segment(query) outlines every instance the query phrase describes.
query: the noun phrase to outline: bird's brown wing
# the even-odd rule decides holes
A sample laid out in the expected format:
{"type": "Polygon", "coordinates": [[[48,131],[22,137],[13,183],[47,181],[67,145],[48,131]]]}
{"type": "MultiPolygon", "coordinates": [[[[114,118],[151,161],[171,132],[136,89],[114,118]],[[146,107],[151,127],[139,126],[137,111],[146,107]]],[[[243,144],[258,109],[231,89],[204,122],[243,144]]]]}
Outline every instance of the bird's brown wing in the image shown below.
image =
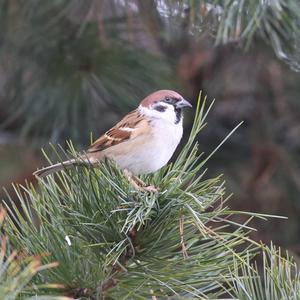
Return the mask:
{"type": "Polygon", "coordinates": [[[110,147],[121,143],[128,140],[134,136],[136,136],[137,132],[141,126],[143,126],[143,119],[139,112],[136,110],[128,114],[123,119],[94,142],[87,151],[89,153],[98,152],[106,149],[110,147]]]}

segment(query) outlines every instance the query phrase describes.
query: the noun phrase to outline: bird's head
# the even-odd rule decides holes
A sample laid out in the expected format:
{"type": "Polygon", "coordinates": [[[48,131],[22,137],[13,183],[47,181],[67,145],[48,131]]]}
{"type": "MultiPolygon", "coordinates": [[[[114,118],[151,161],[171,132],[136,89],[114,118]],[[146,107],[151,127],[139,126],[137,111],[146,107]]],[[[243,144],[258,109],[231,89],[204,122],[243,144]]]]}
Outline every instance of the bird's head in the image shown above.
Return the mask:
{"type": "Polygon", "coordinates": [[[182,122],[182,109],[185,107],[192,107],[192,105],[179,94],[177,92],[170,90],[159,90],[149,95],[144,99],[142,101],[138,109],[145,115],[149,117],[166,120],[175,124],[182,122]]]}

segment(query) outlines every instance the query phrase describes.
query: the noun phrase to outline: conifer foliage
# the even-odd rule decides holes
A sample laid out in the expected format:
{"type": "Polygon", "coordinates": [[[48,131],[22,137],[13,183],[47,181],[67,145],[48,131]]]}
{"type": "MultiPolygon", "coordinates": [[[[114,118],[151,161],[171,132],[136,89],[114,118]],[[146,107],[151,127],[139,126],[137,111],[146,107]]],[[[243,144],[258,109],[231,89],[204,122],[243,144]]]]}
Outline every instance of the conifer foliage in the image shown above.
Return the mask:
{"type": "MultiPolygon", "coordinates": [[[[45,265],[41,265],[41,256],[26,256],[24,251],[18,253],[14,250],[12,248],[6,235],[2,232],[0,236],[1,245],[0,246],[0,299],[5,300],[17,300],[22,293],[24,297],[21,299],[30,300],[69,300],[65,297],[56,297],[52,296],[34,297],[26,296],[26,290],[28,287],[30,295],[34,291],[38,292],[38,285],[30,286],[32,279],[36,273],[57,266],[56,262],[45,265]]],[[[6,212],[3,208],[0,211],[0,228],[2,229],[6,212]]],[[[47,288],[56,288],[60,286],[57,284],[50,285],[47,285],[47,288]]]]}
{"type": "MultiPolygon", "coordinates": [[[[61,295],[81,299],[222,299],[227,292],[235,297],[241,294],[240,284],[246,275],[251,282],[252,273],[247,273],[251,258],[259,247],[249,239],[248,234],[251,229],[247,224],[237,224],[230,217],[237,212],[230,211],[226,205],[226,198],[224,184],[221,177],[206,179],[204,165],[211,156],[199,155],[196,137],[205,124],[205,120],[210,107],[204,112],[205,100],[197,109],[194,123],[189,139],[174,163],[153,174],[142,178],[146,182],[160,188],[158,193],[150,193],[135,190],[121,170],[110,161],[101,162],[97,168],[91,168],[87,166],[77,167],[38,180],[37,186],[16,186],[15,191],[21,204],[21,209],[17,208],[9,197],[5,202],[10,213],[4,228],[14,249],[24,251],[30,255],[46,253],[42,258],[43,263],[57,262],[58,266],[36,274],[31,286],[39,286],[39,294],[61,295]],[[53,290],[48,287],[58,283],[60,288],[53,290]],[[244,272],[240,277],[239,270],[244,272]]],[[[64,155],[77,157],[76,151],[70,147],[71,152],[64,155]]],[[[33,288],[25,291],[33,296],[38,292],[33,288]]]]}

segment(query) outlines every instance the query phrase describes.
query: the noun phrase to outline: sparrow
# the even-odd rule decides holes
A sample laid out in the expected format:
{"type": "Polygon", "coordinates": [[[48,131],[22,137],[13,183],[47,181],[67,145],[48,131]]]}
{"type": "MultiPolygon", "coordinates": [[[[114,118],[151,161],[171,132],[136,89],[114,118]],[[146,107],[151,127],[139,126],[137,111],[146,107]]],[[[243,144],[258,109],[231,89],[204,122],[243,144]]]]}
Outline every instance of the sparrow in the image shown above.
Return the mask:
{"type": "Polygon", "coordinates": [[[183,114],[182,109],[186,107],[191,107],[193,106],[177,92],[170,90],[159,90],[149,95],[142,100],[138,108],[128,114],[119,122],[113,127],[102,135],[80,156],[80,160],[76,159],[72,159],[43,168],[33,173],[34,175],[43,177],[66,168],[69,168],[75,165],[88,163],[94,165],[105,158],[114,160],[119,167],[135,177],[134,181],[140,186],[144,183],[135,176],[155,172],[168,163],[179,143],[182,137],[183,131],[183,114]]]}

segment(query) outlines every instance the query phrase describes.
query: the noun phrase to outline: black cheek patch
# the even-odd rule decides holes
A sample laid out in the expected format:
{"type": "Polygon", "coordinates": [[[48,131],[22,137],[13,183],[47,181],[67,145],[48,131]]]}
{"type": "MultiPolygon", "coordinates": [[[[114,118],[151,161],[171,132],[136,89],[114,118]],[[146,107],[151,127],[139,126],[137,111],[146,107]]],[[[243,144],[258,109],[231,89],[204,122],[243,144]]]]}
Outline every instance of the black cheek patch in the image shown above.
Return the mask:
{"type": "Polygon", "coordinates": [[[154,107],[154,109],[160,112],[165,112],[167,108],[168,107],[166,107],[162,105],[158,105],[154,107]]]}
{"type": "Polygon", "coordinates": [[[176,117],[175,124],[178,124],[182,118],[182,110],[177,108],[176,110],[176,108],[174,109],[176,117]]]}

